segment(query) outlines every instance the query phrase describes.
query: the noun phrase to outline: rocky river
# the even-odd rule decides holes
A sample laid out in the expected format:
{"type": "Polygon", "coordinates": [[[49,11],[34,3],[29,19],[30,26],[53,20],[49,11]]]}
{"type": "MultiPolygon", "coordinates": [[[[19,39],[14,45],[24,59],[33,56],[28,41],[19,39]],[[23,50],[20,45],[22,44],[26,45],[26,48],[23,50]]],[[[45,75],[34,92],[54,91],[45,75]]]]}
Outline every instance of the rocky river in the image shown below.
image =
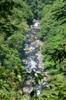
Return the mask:
{"type": "Polygon", "coordinates": [[[40,39],[37,37],[37,33],[40,29],[40,25],[38,20],[36,20],[33,22],[33,26],[32,24],[31,27],[30,31],[26,33],[26,40],[24,46],[24,57],[23,61],[25,73],[24,78],[25,76],[23,84],[23,90],[24,94],[27,94],[32,96],[33,95],[38,95],[36,96],[40,95],[41,92],[43,88],[48,86],[48,77],[47,73],[44,69],[42,62],[42,58],[41,49],[40,51],[42,43],[40,39]]]}

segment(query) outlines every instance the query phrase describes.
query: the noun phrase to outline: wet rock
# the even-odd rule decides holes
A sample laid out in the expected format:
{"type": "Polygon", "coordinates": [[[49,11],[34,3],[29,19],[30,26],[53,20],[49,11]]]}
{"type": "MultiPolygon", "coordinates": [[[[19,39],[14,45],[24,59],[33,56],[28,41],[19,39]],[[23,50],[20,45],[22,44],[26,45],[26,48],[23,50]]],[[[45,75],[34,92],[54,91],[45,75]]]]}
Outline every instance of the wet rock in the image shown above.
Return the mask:
{"type": "Polygon", "coordinates": [[[31,87],[30,85],[28,86],[23,87],[23,93],[28,94],[29,94],[33,91],[33,87],[31,87]]]}
{"type": "Polygon", "coordinates": [[[30,94],[33,90],[33,86],[32,86],[34,82],[34,80],[27,80],[24,85],[23,90],[24,93],[26,94],[30,94]]]}

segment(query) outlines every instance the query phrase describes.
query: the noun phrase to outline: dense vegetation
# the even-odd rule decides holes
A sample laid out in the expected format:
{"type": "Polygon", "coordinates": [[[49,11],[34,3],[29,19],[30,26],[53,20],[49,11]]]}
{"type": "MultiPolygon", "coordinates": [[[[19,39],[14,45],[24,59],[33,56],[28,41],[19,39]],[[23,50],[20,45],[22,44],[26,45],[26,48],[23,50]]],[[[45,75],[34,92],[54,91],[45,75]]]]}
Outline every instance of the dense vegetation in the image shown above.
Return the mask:
{"type": "Polygon", "coordinates": [[[20,94],[19,93],[17,89],[17,88],[19,84],[22,80],[22,69],[23,71],[22,62],[22,55],[19,54],[21,54],[21,50],[22,50],[25,38],[25,32],[27,32],[29,28],[27,24],[27,20],[32,16],[32,14],[27,4],[22,0],[0,0],[0,100],[17,100],[15,99],[22,100],[18,98],[20,94]]]}
{"type": "Polygon", "coordinates": [[[23,78],[23,70],[22,59],[21,50],[23,49],[23,45],[26,38],[24,34],[28,31],[29,27],[27,23],[31,23],[33,18],[40,19],[40,31],[38,34],[39,38],[43,41],[42,52],[43,56],[44,68],[48,71],[50,78],[49,83],[49,87],[43,91],[42,90],[42,94],[38,97],[34,98],[30,98],[34,100],[66,100],[66,0],[0,0],[0,100],[29,100],[29,97],[23,96],[22,93],[21,89],[19,88],[19,84],[22,82],[23,78]]]}
{"type": "MultiPolygon", "coordinates": [[[[39,35],[40,39],[43,41],[44,41],[42,49],[42,54],[44,55],[43,58],[44,66],[49,73],[51,78],[50,82],[49,83],[49,88],[46,90],[45,90],[43,95],[41,96],[45,98],[43,100],[65,100],[66,98],[66,87],[65,89],[66,85],[66,77],[65,79],[66,75],[66,1],[64,0],[55,0],[53,3],[49,4],[50,3],[46,4],[45,5],[42,12],[41,25],[41,29],[39,35]]],[[[40,99],[41,100],[42,100],[42,98],[40,99]]]]}

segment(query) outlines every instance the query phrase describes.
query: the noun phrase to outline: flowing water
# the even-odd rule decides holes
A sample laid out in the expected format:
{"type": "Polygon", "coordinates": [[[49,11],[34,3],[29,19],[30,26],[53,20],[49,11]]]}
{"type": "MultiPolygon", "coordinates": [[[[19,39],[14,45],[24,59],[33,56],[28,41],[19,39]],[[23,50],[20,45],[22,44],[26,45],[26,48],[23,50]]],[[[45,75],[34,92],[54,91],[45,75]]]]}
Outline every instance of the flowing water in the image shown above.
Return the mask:
{"type": "Polygon", "coordinates": [[[40,95],[41,92],[43,88],[47,86],[48,84],[47,75],[45,71],[44,70],[42,63],[42,56],[40,50],[40,46],[41,48],[42,43],[37,36],[37,34],[36,34],[39,30],[39,22],[37,19],[32,26],[31,24],[31,27],[30,31],[26,33],[26,40],[24,46],[25,46],[24,49],[24,59],[23,60],[25,72],[25,76],[23,77],[25,77],[23,85],[23,92],[26,94],[33,94],[40,95]],[[43,76],[46,74],[46,77],[43,76]]]}

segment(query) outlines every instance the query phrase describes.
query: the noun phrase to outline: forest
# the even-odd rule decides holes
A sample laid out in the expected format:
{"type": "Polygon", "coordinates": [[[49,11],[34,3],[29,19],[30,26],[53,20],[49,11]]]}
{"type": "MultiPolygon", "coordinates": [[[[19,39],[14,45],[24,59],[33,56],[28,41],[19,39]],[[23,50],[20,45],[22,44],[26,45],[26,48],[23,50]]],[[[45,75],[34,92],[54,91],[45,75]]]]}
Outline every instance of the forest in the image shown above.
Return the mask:
{"type": "Polygon", "coordinates": [[[66,100],[66,0],[0,0],[0,100],[66,100]],[[23,58],[23,56],[21,53],[24,47],[24,43],[26,39],[26,31],[27,33],[30,29],[30,25],[33,23],[33,19],[38,19],[40,22],[40,29],[37,33],[38,38],[43,42],[43,45],[41,47],[41,51],[43,58],[43,62],[44,68],[48,71],[49,77],[49,83],[48,81],[49,86],[43,90],[39,96],[35,97],[30,97],[22,93],[22,87],[20,87],[20,85],[23,81],[24,77],[24,66],[22,62],[23,58]]]}

